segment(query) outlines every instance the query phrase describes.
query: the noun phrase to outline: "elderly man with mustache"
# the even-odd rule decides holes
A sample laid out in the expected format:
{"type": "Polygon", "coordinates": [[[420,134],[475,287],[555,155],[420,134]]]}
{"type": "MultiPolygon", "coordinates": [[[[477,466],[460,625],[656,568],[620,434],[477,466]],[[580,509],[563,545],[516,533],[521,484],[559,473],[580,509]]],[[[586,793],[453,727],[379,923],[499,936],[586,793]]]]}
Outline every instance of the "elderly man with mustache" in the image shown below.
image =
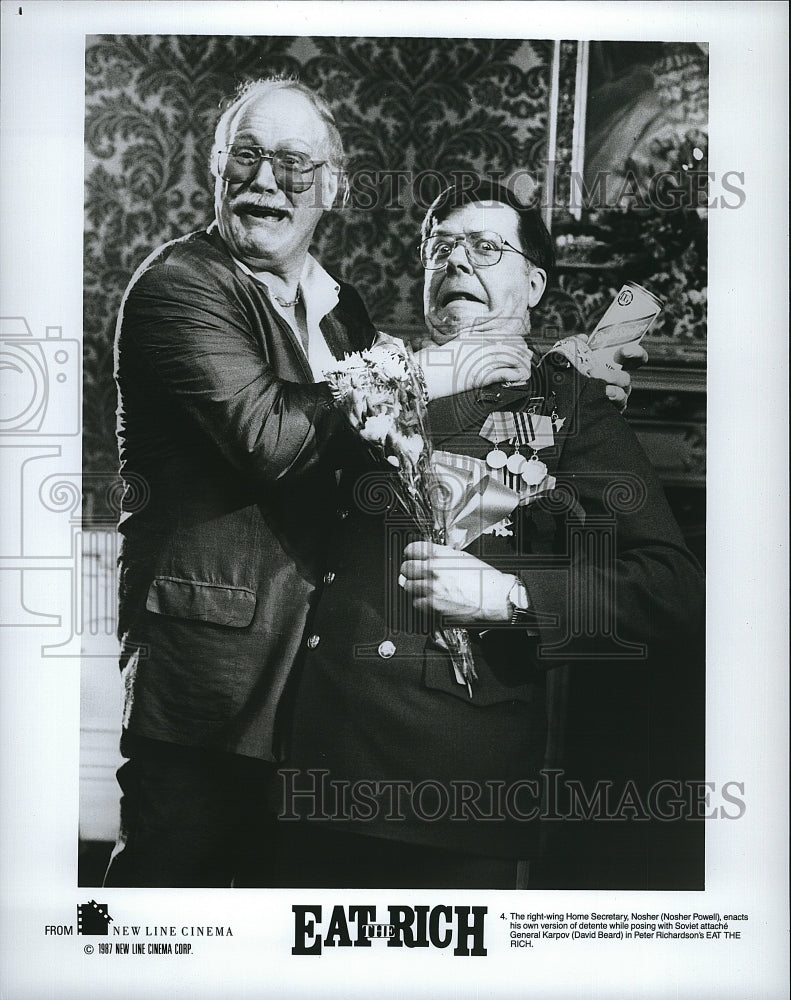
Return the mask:
{"type": "MultiPolygon", "coordinates": [[[[339,197],[344,149],[330,109],[312,90],[292,80],[271,79],[252,83],[226,108],[217,125],[212,161],[215,184],[215,221],[207,230],[192,233],[157,250],[141,265],[126,291],[118,320],[115,350],[121,471],[126,487],[120,525],[119,631],[124,689],[120,832],[106,878],[107,885],[194,886],[267,884],[271,822],[261,792],[274,766],[274,716],[290,669],[300,654],[309,604],[322,571],[322,553],[338,517],[336,472],[354,445],[343,420],[333,409],[321,373],[346,353],[370,346],[376,333],[355,289],[329,275],[308,252],[317,224],[339,197]]],[[[521,339],[512,344],[482,371],[465,366],[467,386],[527,376],[531,354],[521,339]]],[[[455,388],[446,372],[425,366],[429,392],[439,398],[455,388]]]]}

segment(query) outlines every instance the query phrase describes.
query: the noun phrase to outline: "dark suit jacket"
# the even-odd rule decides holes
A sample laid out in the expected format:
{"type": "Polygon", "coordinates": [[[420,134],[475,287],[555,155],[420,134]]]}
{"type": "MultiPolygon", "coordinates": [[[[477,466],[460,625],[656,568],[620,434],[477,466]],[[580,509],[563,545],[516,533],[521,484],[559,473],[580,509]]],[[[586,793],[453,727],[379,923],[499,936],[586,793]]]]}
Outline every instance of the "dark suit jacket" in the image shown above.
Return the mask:
{"type": "MultiPolygon", "coordinates": [[[[518,508],[513,539],[484,535],[469,550],[498,568],[522,576],[536,614],[533,626],[471,629],[477,673],[472,699],[455,678],[449,658],[428,639],[426,623],[412,612],[396,582],[404,544],[416,535],[386,490],[387,474],[369,472],[349,488],[348,517],[338,522],[330,570],[307,630],[314,638],[289,700],[290,723],[286,762],[300,773],[288,777],[285,790],[325,789],[324,810],[333,828],[487,855],[520,858],[535,856],[538,823],[531,822],[541,790],[520,783],[537,779],[545,763],[574,767],[582,760],[616,760],[620,777],[646,777],[650,677],[660,650],[682,647],[701,625],[701,571],[684,544],[653,471],[629,427],[606,398],[602,381],[582,379],[560,359],[548,358],[525,389],[484,390],[429,404],[435,447],[483,458],[492,446],[477,434],[490,411],[524,409],[532,396],[554,397],[558,414],[567,418],[553,451],[540,453],[559,481],[555,493],[535,505],[518,508]],[[587,690],[587,712],[595,718],[602,702],[611,727],[602,747],[584,736],[585,712],[569,719],[569,683],[547,703],[547,678],[574,659],[584,682],[598,685],[595,701],[587,690]],[[391,807],[395,781],[421,788],[419,799],[404,793],[397,809],[391,807]],[[332,790],[328,780],[350,783],[345,805],[332,790]],[[495,803],[497,785],[512,799],[495,803]],[[569,723],[576,729],[569,740],[563,731],[569,723]],[[328,771],[324,777],[305,773],[309,769],[328,771]]],[[[307,814],[315,798],[287,796],[285,812],[307,814]]]]}
{"type": "MultiPolygon", "coordinates": [[[[327,513],[334,506],[336,455],[333,450],[349,431],[331,406],[326,385],[316,385],[294,333],[274,311],[262,286],[236,266],[214,227],[164,245],[140,266],[125,294],[117,326],[115,368],[119,394],[118,431],[122,475],[126,484],[121,524],[119,632],[125,681],[125,728],[132,734],[189,745],[210,746],[270,760],[274,710],[299,645],[316,576],[327,513]]],[[[361,300],[352,287],[341,284],[338,307],[321,323],[324,334],[336,357],[369,346],[374,332],[361,300]]]]}

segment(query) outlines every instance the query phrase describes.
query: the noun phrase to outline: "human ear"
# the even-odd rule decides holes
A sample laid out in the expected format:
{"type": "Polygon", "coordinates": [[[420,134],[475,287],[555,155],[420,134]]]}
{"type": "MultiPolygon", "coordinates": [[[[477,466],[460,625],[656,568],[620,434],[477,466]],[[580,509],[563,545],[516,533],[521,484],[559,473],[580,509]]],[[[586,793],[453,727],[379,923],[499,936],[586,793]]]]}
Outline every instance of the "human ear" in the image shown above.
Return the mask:
{"type": "Polygon", "coordinates": [[[330,164],[326,164],[321,168],[320,179],[320,207],[326,211],[330,210],[333,206],[340,190],[343,194],[343,205],[348,197],[348,182],[342,170],[338,168],[333,168],[330,164]]]}
{"type": "Polygon", "coordinates": [[[528,279],[528,303],[530,308],[536,307],[541,298],[547,285],[547,277],[546,272],[542,269],[531,265],[529,268],[528,279]]]}

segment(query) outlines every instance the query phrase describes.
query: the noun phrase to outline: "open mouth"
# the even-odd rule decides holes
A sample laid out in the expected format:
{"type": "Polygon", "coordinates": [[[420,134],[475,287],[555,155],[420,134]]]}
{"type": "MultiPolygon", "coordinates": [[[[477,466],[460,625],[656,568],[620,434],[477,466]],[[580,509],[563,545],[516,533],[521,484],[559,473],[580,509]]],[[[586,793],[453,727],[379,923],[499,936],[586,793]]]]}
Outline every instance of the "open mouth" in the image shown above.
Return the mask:
{"type": "Polygon", "coordinates": [[[464,290],[450,290],[442,295],[440,304],[444,307],[455,301],[466,301],[483,304],[482,298],[464,290]]]}
{"type": "Polygon", "coordinates": [[[272,219],[280,221],[289,217],[289,213],[286,209],[247,203],[244,203],[233,206],[234,213],[241,216],[251,216],[262,219],[272,219]]]}

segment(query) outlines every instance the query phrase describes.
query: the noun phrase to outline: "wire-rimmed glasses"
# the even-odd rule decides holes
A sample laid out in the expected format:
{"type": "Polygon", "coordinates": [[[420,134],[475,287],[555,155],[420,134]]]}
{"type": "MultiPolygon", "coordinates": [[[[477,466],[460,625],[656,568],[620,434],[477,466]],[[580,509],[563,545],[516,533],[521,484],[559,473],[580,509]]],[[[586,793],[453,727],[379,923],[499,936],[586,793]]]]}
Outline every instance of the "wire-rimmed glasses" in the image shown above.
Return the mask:
{"type": "Polygon", "coordinates": [[[420,244],[420,256],[423,267],[428,270],[444,269],[457,244],[462,244],[469,262],[472,266],[485,267],[496,265],[501,259],[505,250],[518,253],[527,259],[527,255],[510,244],[498,233],[493,231],[482,231],[457,234],[444,234],[430,236],[420,244]]]}

